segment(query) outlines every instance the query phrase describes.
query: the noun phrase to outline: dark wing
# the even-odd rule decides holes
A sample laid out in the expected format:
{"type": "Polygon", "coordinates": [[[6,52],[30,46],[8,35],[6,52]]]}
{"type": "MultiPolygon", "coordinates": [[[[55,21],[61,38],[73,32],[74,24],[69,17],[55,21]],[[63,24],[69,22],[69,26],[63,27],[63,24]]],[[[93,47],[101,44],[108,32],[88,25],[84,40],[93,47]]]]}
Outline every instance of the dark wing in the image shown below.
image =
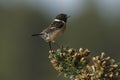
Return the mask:
{"type": "Polygon", "coordinates": [[[51,27],[60,28],[62,28],[64,26],[64,22],[60,21],[54,21],[51,25],[51,27]]]}
{"type": "Polygon", "coordinates": [[[46,29],[43,31],[47,33],[52,32],[63,27],[64,27],[65,23],[61,21],[53,21],[51,25],[46,29]]]}

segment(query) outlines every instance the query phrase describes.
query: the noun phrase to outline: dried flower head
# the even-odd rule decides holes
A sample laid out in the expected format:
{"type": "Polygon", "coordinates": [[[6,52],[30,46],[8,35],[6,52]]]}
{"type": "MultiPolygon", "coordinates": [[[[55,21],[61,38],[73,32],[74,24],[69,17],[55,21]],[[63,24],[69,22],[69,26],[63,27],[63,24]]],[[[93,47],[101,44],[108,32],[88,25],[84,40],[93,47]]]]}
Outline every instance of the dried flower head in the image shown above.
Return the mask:
{"type": "Polygon", "coordinates": [[[49,57],[50,61],[56,71],[57,70],[58,72],[62,72],[66,78],[68,78],[72,80],[120,80],[120,66],[119,64],[115,62],[115,60],[108,56],[107,57],[103,51],[100,55],[90,58],[90,56],[89,58],[90,52],[88,49],[85,49],[85,50],[81,48],[78,50],[71,48],[68,49],[64,48],[62,49],[57,49],[56,51],[54,50],[49,51],[49,57]]]}
{"type": "Polygon", "coordinates": [[[68,49],[64,48],[65,49],[59,49],[55,51],[49,51],[50,55],[49,56],[50,61],[52,64],[55,70],[60,71],[58,72],[63,72],[66,78],[67,77],[71,79],[75,79],[75,77],[77,74],[81,74],[81,70],[85,67],[86,67],[87,63],[89,63],[88,58],[89,53],[90,55],[90,51],[87,49],[83,50],[82,48],[77,51],[77,50],[72,48],[68,49]]]}

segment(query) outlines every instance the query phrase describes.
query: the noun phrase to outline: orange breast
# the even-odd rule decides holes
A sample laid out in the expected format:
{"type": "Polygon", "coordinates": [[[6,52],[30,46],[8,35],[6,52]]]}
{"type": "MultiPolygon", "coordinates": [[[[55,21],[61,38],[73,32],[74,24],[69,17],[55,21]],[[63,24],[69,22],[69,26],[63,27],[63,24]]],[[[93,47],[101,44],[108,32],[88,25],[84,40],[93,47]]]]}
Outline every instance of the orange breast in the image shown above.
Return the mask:
{"type": "Polygon", "coordinates": [[[51,33],[49,36],[49,41],[50,41],[54,42],[56,38],[62,34],[62,32],[63,34],[66,28],[66,26],[64,26],[64,27],[51,33]]]}

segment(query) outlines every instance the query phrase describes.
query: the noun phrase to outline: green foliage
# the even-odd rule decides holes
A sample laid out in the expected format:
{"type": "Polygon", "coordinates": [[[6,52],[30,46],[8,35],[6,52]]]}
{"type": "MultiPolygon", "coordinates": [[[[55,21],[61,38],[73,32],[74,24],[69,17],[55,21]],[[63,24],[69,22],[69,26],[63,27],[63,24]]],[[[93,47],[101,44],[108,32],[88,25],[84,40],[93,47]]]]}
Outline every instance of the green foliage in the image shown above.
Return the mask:
{"type": "Polygon", "coordinates": [[[55,70],[56,70],[61,73],[63,73],[65,78],[67,78],[71,80],[120,80],[120,67],[119,63],[116,63],[114,59],[110,58],[110,57],[105,55],[105,53],[102,53],[98,56],[94,56],[96,57],[89,58],[90,51],[87,49],[84,50],[81,48],[78,50],[72,48],[68,49],[64,48],[62,49],[58,49],[55,51],[53,50],[48,52],[50,53],[49,57],[50,61],[52,64],[55,70]]]}

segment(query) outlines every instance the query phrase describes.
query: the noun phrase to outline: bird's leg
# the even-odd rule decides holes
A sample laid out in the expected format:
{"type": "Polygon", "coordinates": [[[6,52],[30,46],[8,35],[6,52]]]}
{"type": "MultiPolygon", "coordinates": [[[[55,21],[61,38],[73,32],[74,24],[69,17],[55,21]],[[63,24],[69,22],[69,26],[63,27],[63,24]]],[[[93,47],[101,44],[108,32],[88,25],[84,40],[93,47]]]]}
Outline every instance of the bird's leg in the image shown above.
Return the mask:
{"type": "Polygon", "coordinates": [[[62,50],[63,50],[64,47],[62,43],[60,46],[61,51],[62,50]]]}
{"type": "Polygon", "coordinates": [[[49,45],[50,50],[52,50],[51,46],[51,42],[50,40],[49,45]]]}

